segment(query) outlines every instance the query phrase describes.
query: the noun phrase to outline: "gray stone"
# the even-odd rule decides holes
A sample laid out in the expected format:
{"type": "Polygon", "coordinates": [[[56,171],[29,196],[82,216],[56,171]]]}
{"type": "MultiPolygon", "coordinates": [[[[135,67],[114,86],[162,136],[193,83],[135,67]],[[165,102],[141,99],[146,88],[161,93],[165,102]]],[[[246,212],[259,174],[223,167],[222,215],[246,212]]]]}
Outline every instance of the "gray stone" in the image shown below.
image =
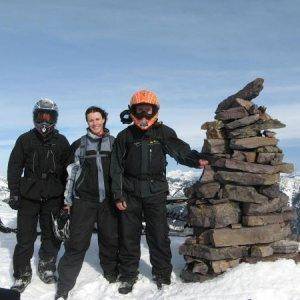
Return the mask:
{"type": "MultiPolygon", "coordinates": [[[[256,150],[257,153],[282,153],[282,149],[278,148],[280,147],[274,146],[260,146],[262,147],[258,147],[256,150]]],[[[266,138],[264,139],[269,139],[267,138],[266,138]]]]}
{"type": "Polygon", "coordinates": [[[275,153],[275,157],[270,163],[271,165],[275,165],[282,164],[283,159],[284,155],[281,153],[275,153]]]}
{"type": "Polygon", "coordinates": [[[210,262],[211,268],[215,274],[220,274],[226,271],[231,268],[237,267],[240,261],[240,259],[237,259],[233,260],[228,260],[212,261],[210,262]]]}
{"type": "Polygon", "coordinates": [[[225,124],[225,128],[232,130],[233,129],[249,125],[256,122],[259,118],[259,114],[254,114],[256,115],[251,115],[243,118],[241,119],[236,120],[229,123],[225,124]]]}
{"type": "Polygon", "coordinates": [[[245,257],[248,255],[248,247],[243,246],[239,247],[234,247],[216,248],[209,246],[197,244],[198,245],[188,245],[182,244],[179,248],[179,254],[183,255],[187,255],[199,258],[205,259],[211,261],[227,259],[235,259],[245,257]]]}
{"type": "Polygon", "coordinates": [[[229,120],[233,120],[243,118],[249,115],[246,109],[242,107],[234,107],[236,108],[231,108],[227,110],[222,111],[217,114],[216,113],[215,119],[218,120],[226,121],[229,120]]]}
{"type": "Polygon", "coordinates": [[[281,253],[285,254],[294,253],[298,252],[299,244],[298,242],[289,240],[281,240],[276,242],[272,245],[274,252],[275,253],[281,253]]]}
{"type": "Polygon", "coordinates": [[[214,198],[218,192],[220,188],[220,183],[215,181],[216,182],[201,183],[201,184],[196,186],[195,189],[197,199],[198,198],[214,198]]]}
{"type": "Polygon", "coordinates": [[[224,127],[224,125],[222,121],[213,121],[209,122],[205,122],[205,123],[201,125],[201,129],[203,130],[220,129],[224,127]]]}
{"type": "Polygon", "coordinates": [[[224,203],[213,205],[189,206],[188,223],[193,226],[208,228],[220,228],[225,227],[231,224],[239,223],[240,215],[240,209],[238,204],[233,202],[227,202],[229,203],[224,203]]]}
{"type": "Polygon", "coordinates": [[[279,183],[276,183],[269,186],[263,186],[259,188],[259,193],[260,193],[268,197],[269,198],[276,198],[280,196],[280,188],[279,183]]]}
{"type": "Polygon", "coordinates": [[[251,256],[253,257],[260,258],[267,257],[273,255],[273,248],[269,245],[255,245],[251,247],[251,256]]]}
{"type": "Polygon", "coordinates": [[[243,214],[248,215],[264,214],[268,213],[277,212],[281,212],[283,208],[287,206],[288,205],[289,197],[282,193],[279,198],[275,198],[271,200],[261,204],[247,203],[243,203],[243,207],[242,208],[243,214]]]}
{"type": "Polygon", "coordinates": [[[243,186],[231,185],[227,184],[224,188],[226,198],[227,197],[231,200],[242,202],[258,203],[263,203],[267,201],[268,201],[268,197],[258,193],[254,187],[248,186],[243,186]]]}
{"type": "Polygon", "coordinates": [[[243,172],[233,172],[221,171],[217,171],[216,174],[216,179],[222,183],[233,183],[241,185],[248,185],[252,186],[261,185],[271,185],[276,183],[280,181],[280,179],[279,174],[258,174],[243,172]]]}
{"type": "Polygon", "coordinates": [[[214,181],[214,177],[215,173],[213,169],[212,170],[211,166],[206,166],[203,171],[200,179],[201,183],[213,182],[214,181]]]}
{"type": "Polygon", "coordinates": [[[287,235],[287,231],[278,224],[274,224],[270,225],[251,227],[245,227],[238,229],[223,228],[221,229],[214,229],[210,230],[210,238],[212,243],[214,247],[224,247],[244,245],[261,244],[274,242],[282,239],[287,235]]]}
{"type": "Polygon", "coordinates": [[[195,262],[193,266],[192,272],[194,273],[198,273],[203,275],[207,274],[209,269],[206,263],[202,261],[201,262],[197,261],[199,262],[195,262]]]}
{"type": "Polygon", "coordinates": [[[260,137],[249,137],[251,138],[235,139],[231,139],[230,142],[229,147],[232,149],[243,150],[248,149],[252,149],[264,146],[274,146],[277,144],[278,140],[274,138],[260,137]]]}
{"type": "Polygon", "coordinates": [[[264,80],[261,78],[256,78],[255,80],[249,83],[242,89],[233,95],[230,96],[221,102],[218,106],[216,112],[217,113],[221,111],[235,106],[235,102],[237,98],[239,98],[250,101],[251,100],[258,96],[261,91],[263,88],[263,84],[264,80]]]}
{"type": "Polygon", "coordinates": [[[202,150],[203,153],[215,154],[216,153],[224,153],[226,152],[227,144],[228,144],[226,140],[222,139],[205,139],[204,142],[202,150]]]}
{"type": "Polygon", "coordinates": [[[257,156],[257,163],[264,164],[270,164],[271,162],[275,157],[276,153],[258,153],[257,156]]]}
{"type": "Polygon", "coordinates": [[[261,226],[271,224],[283,223],[284,221],[283,214],[281,213],[271,213],[273,214],[257,215],[248,215],[250,216],[244,215],[242,219],[242,224],[246,226],[261,226]]]}

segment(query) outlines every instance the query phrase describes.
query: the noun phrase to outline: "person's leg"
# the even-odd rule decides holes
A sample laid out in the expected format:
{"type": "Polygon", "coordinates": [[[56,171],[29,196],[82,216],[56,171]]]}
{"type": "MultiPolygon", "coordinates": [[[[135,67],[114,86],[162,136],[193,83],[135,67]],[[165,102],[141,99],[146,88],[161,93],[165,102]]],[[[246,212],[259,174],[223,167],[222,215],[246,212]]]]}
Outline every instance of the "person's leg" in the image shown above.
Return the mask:
{"type": "MultiPolygon", "coordinates": [[[[111,203],[106,202],[101,204],[100,208],[98,210],[97,222],[98,234],[99,256],[100,260],[100,264],[102,268],[104,273],[104,277],[110,282],[115,282],[117,278],[118,274],[118,252],[119,248],[118,235],[118,221],[117,214],[113,207],[111,203]]],[[[108,199],[104,201],[109,201],[108,199]]]]}
{"type": "Polygon", "coordinates": [[[34,250],[34,243],[36,239],[37,235],[36,229],[37,227],[38,215],[40,204],[37,202],[30,201],[23,198],[20,203],[20,207],[18,211],[17,220],[17,243],[14,250],[13,259],[14,277],[17,278],[21,277],[25,273],[31,275],[32,272],[30,263],[34,250]]]}
{"type": "Polygon", "coordinates": [[[90,244],[91,237],[96,219],[97,210],[88,203],[89,202],[79,199],[74,201],[74,203],[71,209],[70,238],[65,244],[65,253],[59,262],[58,269],[59,278],[58,279],[57,294],[62,295],[67,294],[74,286],[77,278],[81,269],[85,254],[90,244]]]}
{"type": "Polygon", "coordinates": [[[140,257],[140,242],[142,230],[142,204],[140,199],[130,196],[126,196],[127,206],[127,210],[120,212],[120,222],[119,226],[120,238],[120,254],[119,252],[120,265],[119,269],[120,273],[120,281],[132,280],[136,280],[138,273],[138,269],[140,257]]]}
{"type": "Polygon", "coordinates": [[[144,199],[143,204],[143,210],[146,223],[146,237],[149,248],[150,254],[150,261],[152,265],[152,272],[155,277],[160,277],[164,278],[166,283],[169,281],[172,270],[171,260],[172,254],[171,256],[170,242],[169,235],[168,237],[169,230],[167,222],[166,209],[166,194],[162,194],[157,196],[144,199]]]}
{"type": "Polygon", "coordinates": [[[40,211],[39,218],[41,233],[41,246],[39,252],[39,256],[38,273],[42,281],[46,283],[52,283],[56,281],[56,278],[54,274],[56,270],[56,260],[58,252],[60,248],[61,242],[56,239],[54,235],[53,230],[52,218],[51,214],[55,215],[58,214],[62,206],[62,199],[51,199],[42,203],[40,211]]]}

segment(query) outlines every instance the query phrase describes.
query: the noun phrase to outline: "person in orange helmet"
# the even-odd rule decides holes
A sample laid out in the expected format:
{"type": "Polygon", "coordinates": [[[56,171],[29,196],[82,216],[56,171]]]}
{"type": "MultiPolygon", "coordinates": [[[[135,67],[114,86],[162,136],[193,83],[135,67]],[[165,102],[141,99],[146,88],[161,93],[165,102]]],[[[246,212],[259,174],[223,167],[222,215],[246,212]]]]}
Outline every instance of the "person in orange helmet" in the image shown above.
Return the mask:
{"type": "Polygon", "coordinates": [[[201,168],[209,163],[205,155],[191,149],[189,145],[177,137],[174,130],[158,121],[158,114],[160,106],[157,96],[151,91],[142,90],[135,93],[131,99],[128,111],[121,113],[121,119],[127,123],[134,122],[118,134],[113,147],[110,170],[112,182],[112,191],[116,206],[120,212],[120,251],[119,255],[120,263],[119,268],[121,284],[119,288],[119,293],[126,294],[132,291],[133,286],[137,279],[140,256],[140,242],[143,217],[146,223],[146,237],[150,253],[150,261],[152,265],[152,273],[159,289],[164,284],[170,284],[172,271],[170,243],[166,213],[166,199],[168,192],[168,184],[166,178],[166,153],[174,158],[178,163],[195,168],[201,168]]]}

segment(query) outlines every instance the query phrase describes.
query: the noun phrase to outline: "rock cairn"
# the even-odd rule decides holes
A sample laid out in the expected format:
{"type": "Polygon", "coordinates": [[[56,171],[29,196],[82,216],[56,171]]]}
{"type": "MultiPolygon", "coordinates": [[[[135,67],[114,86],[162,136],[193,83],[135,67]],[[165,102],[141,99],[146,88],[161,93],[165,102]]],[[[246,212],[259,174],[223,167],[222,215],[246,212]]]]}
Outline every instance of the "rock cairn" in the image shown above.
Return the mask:
{"type": "Polygon", "coordinates": [[[188,222],[193,228],[193,236],[187,238],[185,243],[181,245],[179,251],[184,257],[186,265],[181,274],[182,279],[188,282],[195,281],[203,281],[222,273],[242,262],[256,262],[260,260],[274,260],[280,257],[286,257],[293,258],[297,257],[298,243],[287,239],[291,234],[290,223],[295,217],[295,213],[288,204],[289,200],[288,196],[279,190],[280,173],[290,173],[294,171],[293,164],[284,163],[282,151],[277,145],[276,133],[269,130],[286,126],[278,120],[273,119],[267,114],[265,107],[254,104],[252,100],[258,96],[263,87],[263,79],[258,78],[245,86],[242,90],[222,101],[215,112],[215,121],[203,123],[201,129],[206,130],[206,138],[201,152],[211,154],[212,160],[211,166],[205,168],[201,177],[195,184],[185,190],[185,194],[188,198],[188,222]]]}

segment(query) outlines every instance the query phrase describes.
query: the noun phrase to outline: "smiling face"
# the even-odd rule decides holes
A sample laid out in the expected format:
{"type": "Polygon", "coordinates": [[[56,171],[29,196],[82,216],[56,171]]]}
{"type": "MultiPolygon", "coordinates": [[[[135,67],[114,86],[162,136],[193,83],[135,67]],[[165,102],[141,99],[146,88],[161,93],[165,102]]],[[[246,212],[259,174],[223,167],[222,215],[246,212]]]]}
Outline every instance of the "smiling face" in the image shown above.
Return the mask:
{"type": "Polygon", "coordinates": [[[92,112],[87,115],[87,120],[88,126],[91,132],[96,135],[99,136],[100,136],[103,134],[104,130],[105,117],[104,119],[101,114],[102,113],[96,112],[92,112]]]}

